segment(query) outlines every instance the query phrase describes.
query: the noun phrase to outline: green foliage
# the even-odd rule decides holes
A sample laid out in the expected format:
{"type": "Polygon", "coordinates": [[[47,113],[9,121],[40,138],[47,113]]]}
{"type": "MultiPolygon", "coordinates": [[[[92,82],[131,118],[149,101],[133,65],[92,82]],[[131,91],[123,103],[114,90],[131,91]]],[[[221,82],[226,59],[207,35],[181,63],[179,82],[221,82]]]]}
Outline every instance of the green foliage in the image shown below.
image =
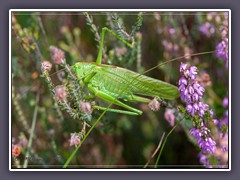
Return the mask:
{"type": "Polygon", "coordinates": [[[132,30],[130,34],[131,37],[135,37],[135,36],[137,32],[138,31],[139,31],[142,25],[143,17],[143,13],[141,12],[139,13],[138,13],[136,22],[135,23],[132,27],[132,30]]]}

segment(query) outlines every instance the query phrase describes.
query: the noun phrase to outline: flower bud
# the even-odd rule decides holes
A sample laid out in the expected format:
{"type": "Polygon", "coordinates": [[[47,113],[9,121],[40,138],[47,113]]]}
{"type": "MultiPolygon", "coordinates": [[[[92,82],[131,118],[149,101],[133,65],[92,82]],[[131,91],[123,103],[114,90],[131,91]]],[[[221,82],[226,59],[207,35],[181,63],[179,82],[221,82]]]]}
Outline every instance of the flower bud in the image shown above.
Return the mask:
{"type": "Polygon", "coordinates": [[[73,146],[73,144],[76,148],[81,142],[80,136],[76,133],[71,133],[70,146],[73,146]]]}
{"type": "Polygon", "coordinates": [[[51,58],[56,65],[60,65],[60,64],[64,63],[65,59],[65,55],[63,51],[60,49],[54,46],[50,46],[50,49],[49,47],[51,54],[51,58]]]}
{"type": "Polygon", "coordinates": [[[80,102],[81,111],[87,113],[91,112],[92,111],[91,104],[88,102],[80,102]]]}
{"type": "Polygon", "coordinates": [[[61,87],[57,87],[55,93],[56,100],[60,101],[61,100],[66,99],[67,95],[67,93],[64,87],[60,86],[61,87]]]}
{"type": "Polygon", "coordinates": [[[45,74],[48,70],[48,72],[51,71],[52,65],[49,61],[43,61],[41,64],[41,66],[43,74],[45,74]]]}
{"type": "Polygon", "coordinates": [[[175,110],[167,109],[164,114],[164,118],[167,120],[172,127],[174,126],[175,118],[174,111],[175,110]]]}

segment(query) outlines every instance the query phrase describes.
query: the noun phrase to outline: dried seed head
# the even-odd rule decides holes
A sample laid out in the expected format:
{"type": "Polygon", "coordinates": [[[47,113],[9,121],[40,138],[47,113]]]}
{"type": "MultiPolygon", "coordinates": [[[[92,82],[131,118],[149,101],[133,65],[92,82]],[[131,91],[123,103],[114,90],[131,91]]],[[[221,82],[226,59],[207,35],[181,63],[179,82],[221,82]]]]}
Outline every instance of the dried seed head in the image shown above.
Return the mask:
{"type": "Polygon", "coordinates": [[[92,105],[88,102],[80,102],[81,111],[87,113],[91,112],[92,111],[91,106],[92,105]]]}
{"type": "Polygon", "coordinates": [[[43,74],[45,74],[48,70],[48,72],[51,71],[52,65],[49,61],[43,61],[41,64],[41,66],[43,74]]]}
{"type": "Polygon", "coordinates": [[[158,102],[157,98],[154,98],[148,105],[151,110],[154,111],[159,111],[160,109],[160,105],[161,105],[159,101],[158,102]]]}
{"type": "Polygon", "coordinates": [[[59,65],[60,64],[64,63],[65,59],[65,55],[63,51],[60,49],[54,46],[50,46],[50,49],[49,47],[51,54],[51,58],[55,64],[59,65]]]}
{"type": "Polygon", "coordinates": [[[81,139],[79,135],[76,133],[71,133],[70,146],[74,146],[73,145],[76,147],[81,143],[81,139]]]}
{"type": "Polygon", "coordinates": [[[66,99],[67,95],[67,93],[64,87],[60,86],[61,87],[57,87],[55,93],[56,100],[60,101],[61,100],[66,99]]]}
{"type": "Polygon", "coordinates": [[[18,157],[20,155],[21,151],[21,147],[18,145],[16,145],[12,144],[12,156],[14,157],[18,157]]]}

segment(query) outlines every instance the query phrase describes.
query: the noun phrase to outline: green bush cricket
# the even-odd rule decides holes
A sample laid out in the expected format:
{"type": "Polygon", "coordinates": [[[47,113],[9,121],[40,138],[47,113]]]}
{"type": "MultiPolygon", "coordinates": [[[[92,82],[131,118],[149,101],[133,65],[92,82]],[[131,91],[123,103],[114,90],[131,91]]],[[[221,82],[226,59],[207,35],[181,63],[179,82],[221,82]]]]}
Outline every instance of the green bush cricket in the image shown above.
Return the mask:
{"type": "Polygon", "coordinates": [[[97,97],[104,100],[116,105],[121,106],[127,110],[112,109],[94,105],[93,109],[104,110],[131,115],[141,115],[143,112],[124,103],[123,101],[138,102],[148,103],[152,100],[144,96],[153,97],[168,99],[173,99],[178,97],[179,93],[177,87],[168,83],[143,75],[137,73],[120,67],[110,65],[102,64],[102,55],[105,32],[107,31],[117,38],[130,47],[134,46],[134,40],[131,44],[126,41],[117,35],[112,31],[105,27],[102,30],[101,37],[100,46],[96,62],[91,63],[87,62],[81,62],[77,63],[71,67],[71,71],[73,71],[77,78],[79,82],[81,82],[97,97]]]}

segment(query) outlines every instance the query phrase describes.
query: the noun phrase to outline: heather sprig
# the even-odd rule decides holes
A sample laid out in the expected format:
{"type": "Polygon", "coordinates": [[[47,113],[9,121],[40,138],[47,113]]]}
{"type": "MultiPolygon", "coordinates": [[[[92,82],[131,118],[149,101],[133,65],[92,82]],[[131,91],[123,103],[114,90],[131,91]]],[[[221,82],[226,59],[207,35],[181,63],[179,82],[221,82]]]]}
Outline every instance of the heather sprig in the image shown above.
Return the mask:
{"type": "Polygon", "coordinates": [[[41,70],[42,68],[43,77],[45,78],[48,85],[50,91],[52,92],[53,98],[55,102],[61,109],[66,111],[73,119],[78,119],[84,122],[85,121],[90,122],[92,115],[91,117],[92,112],[91,110],[86,112],[83,108],[81,104],[81,102],[85,102],[86,105],[83,107],[88,106],[84,109],[90,110],[91,106],[90,102],[87,102],[88,98],[88,93],[85,93],[85,89],[80,85],[78,79],[76,75],[69,65],[67,63],[65,57],[65,53],[60,49],[54,46],[50,46],[51,58],[52,60],[55,65],[59,65],[63,67],[68,76],[67,82],[61,85],[56,86],[54,85],[50,76],[49,73],[52,67],[52,64],[48,61],[43,61],[41,70]]]}
{"type": "Polygon", "coordinates": [[[213,154],[216,149],[216,143],[212,137],[211,136],[210,130],[204,125],[202,123],[202,126],[198,128],[193,128],[190,130],[190,134],[194,136],[197,141],[199,146],[201,149],[203,153],[208,153],[213,154]]]}
{"type": "Polygon", "coordinates": [[[217,53],[216,51],[216,56],[221,59],[225,60],[225,65],[228,70],[228,58],[229,60],[228,53],[228,38],[226,37],[224,37],[220,43],[218,43],[217,47],[216,45],[216,49],[217,53]]]}
{"type": "Polygon", "coordinates": [[[180,97],[182,100],[186,102],[186,108],[187,112],[193,116],[196,115],[203,117],[206,111],[210,109],[209,108],[208,105],[200,101],[202,98],[203,94],[205,90],[197,81],[197,75],[198,71],[196,66],[190,66],[190,68],[187,64],[181,63],[180,68],[180,72],[182,73],[182,77],[180,79],[178,84],[179,84],[180,97]]]}
{"type": "Polygon", "coordinates": [[[203,153],[208,153],[213,154],[216,148],[216,143],[212,137],[209,129],[205,126],[204,121],[205,116],[213,116],[213,111],[210,109],[209,111],[209,106],[206,104],[200,101],[202,99],[205,89],[197,82],[197,78],[198,70],[196,66],[188,66],[188,64],[181,63],[180,68],[180,72],[182,76],[179,81],[179,85],[180,97],[182,100],[186,102],[186,110],[190,116],[194,117],[193,120],[194,127],[190,130],[190,134],[194,136],[198,143],[198,145],[201,149],[203,153]]]}

